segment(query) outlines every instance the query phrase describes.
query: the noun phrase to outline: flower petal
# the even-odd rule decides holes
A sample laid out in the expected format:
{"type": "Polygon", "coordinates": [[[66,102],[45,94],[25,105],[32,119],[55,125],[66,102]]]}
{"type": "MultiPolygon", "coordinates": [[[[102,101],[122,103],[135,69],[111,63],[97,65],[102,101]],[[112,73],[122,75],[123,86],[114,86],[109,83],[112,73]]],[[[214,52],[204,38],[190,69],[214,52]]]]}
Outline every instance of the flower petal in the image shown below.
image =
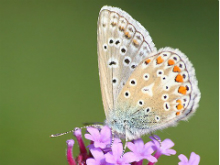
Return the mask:
{"type": "Polygon", "coordinates": [[[142,152],[144,152],[144,155],[151,155],[154,151],[153,147],[147,147],[149,148],[145,148],[142,152]]]}
{"type": "Polygon", "coordinates": [[[131,151],[135,152],[136,151],[136,147],[134,143],[130,142],[127,142],[127,146],[131,151]]]}
{"type": "Polygon", "coordinates": [[[97,148],[91,148],[90,151],[95,159],[98,160],[104,159],[105,158],[104,154],[101,149],[97,148]]]}
{"type": "Polygon", "coordinates": [[[96,160],[92,158],[88,158],[86,161],[86,164],[89,165],[97,165],[97,161],[96,160]]]}
{"type": "Polygon", "coordinates": [[[118,159],[114,157],[111,152],[107,152],[109,153],[105,154],[106,162],[111,163],[113,163],[113,165],[116,161],[118,159]]]}
{"type": "Polygon", "coordinates": [[[101,131],[100,134],[103,142],[109,141],[110,143],[109,139],[110,141],[111,135],[111,131],[109,127],[108,126],[104,126],[101,131]]]}
{"type": "Polygon", "coordinates": [[[163,154],[168,156],[173,155],[177,154],[175,153],[177,152],[173,149],[167,149],[165,154],[164,152],[163,154]]]}
{"type": "Polygon", "coordinates": [[[149,152],[147,153],[152,154],[154,151],[153,146],[155,145],[151,142],[147,142],[144,146],[144,147],[145,152],[149,152]]]}
{"type": "Polygon", "coordinates": [[[174,145],[173,141],[169,139],[165,139],[162,143],[161,146],[162,144],[163,148],[172,148],[174,145]]]}
{"type": "Polygon", "coordinates": [[[115,145],[115,142],[112,146],[112,152],[115,157],[119,157],[119,159],[122,155],[123,151],[123,147],[121,143],[116,143],[115,145]]]}
{"type": "Polygon", "coordinates": [[[89,140],[94,141],[94,140],[93,136],[89,134],[85,134],[84,137],[89,140]]]}
{"type": "Polygon", "coordinates": [[[97,128],[89,127],[88,126],[87,130],[93,137],[95,139],[99,139],[100,138],[100,134],[97,128]]]}
{"type": "Polygon", "coordinates": [[[154,162],[152,163],[157,162],[157,158],[155,158],[155,157],[151,155],[148,155],[144,157],[146,159],[150,162],[154,162]]]}
{"type": "Polygon", "coordinates": [[[132,152],[128,152],[124,154],[122,158],[123,158],[123,162],[128,163],[138,161],[137,156],[134,156],[136,155],[132,152]]]}
{"type": "Polygon", "coordinates": [[[182,154],[181,154],[177,157],[179,158],[181,162],[186,163],[188,163],[188,160],[186,156],[182,154]]]}
{"type": "Polygon", "coordinates": [[[106,146],[106,144],[104,143],[98,142],[94,142],[95,149],[96,148],[100,148],[104,149],[106,146]]]}
{"type": "Polygon", "coordinates": [[[134,145],[135,143],[136,147],[140,148],[144,148],[144,144],[143,140],[139,138],[140,139],[134,140],[134,145]]]}
{"type": "Polygon", "coordinates": [[[191,165],[198,165],[200,161],[200,156],[196,154],[193,152],[192,152],[190,156],[189,163],[191,165]]]}

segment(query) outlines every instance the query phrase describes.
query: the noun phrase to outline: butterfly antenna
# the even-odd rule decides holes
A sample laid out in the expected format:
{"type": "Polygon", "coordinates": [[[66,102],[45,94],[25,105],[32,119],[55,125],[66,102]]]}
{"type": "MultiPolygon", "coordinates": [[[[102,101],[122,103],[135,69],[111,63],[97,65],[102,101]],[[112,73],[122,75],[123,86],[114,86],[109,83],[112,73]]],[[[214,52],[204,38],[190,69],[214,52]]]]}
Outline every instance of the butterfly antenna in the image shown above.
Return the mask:
{"type": "Polygon", "coordinates": [[[51,138],[52,136],[52,138],[61,136],[65,135],[69,133],[71,133],[78,129],[87,129],[88,127],[92,127],[99,128],[103,127],[103,125],[95,124],[94,125],[90,125],[84,126],[79,128],[77,127],[73,130],[62,133],[59,133],[50,135],[51,138]]]}
{"type": "Polygon", "coordinates": [[[72,131],[66,131],[68,132],[54,134],[50,135],[50,137],[53,137],[51,138],[56,137],[57,137],[65,135],[69,133],[74,132],[74,130],[70,130],[72,131]]]}

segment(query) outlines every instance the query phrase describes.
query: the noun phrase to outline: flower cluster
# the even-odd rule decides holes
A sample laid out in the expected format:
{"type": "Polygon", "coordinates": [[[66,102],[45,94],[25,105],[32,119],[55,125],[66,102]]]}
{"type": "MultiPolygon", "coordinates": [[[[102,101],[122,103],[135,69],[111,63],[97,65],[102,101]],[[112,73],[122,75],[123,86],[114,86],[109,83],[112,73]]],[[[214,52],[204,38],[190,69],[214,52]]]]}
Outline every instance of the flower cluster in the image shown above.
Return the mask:
{"type": "MultiPolygon", "coordinates": [[[[90,145],[88,146],[89,150],[89,154],[86,149],[86,148],[82,139],[82,134],[80,129],[75,129],[74,134],[78,143],[80,151],[79,155],[74,159],[72,151],[74,144],[74,140],[67,140],[67,160],[70,165],[131,165],[129,164],[136,165],[142,165],[144,159],[148,160],[148,165],[154,165],[158,160],[161,155],[167,155],[165,156],[175,155],[176,151],[174,149],[170,149],[175,145],[170,139],[165,139],[163,142],[158,136],[150,137],[151,141],[144,144],[142,139],[133,140],[132,142],[127,142],[127,146],[130,151],[124,153],[123,145],[120,139],[116,138],[112,141],[111,136],[111,131],[108,126],[104,126],[101,130],[91,127],[86,128],[89,133],[85,134],[85,138],[91,141],[90,145]]],[[[178,156],[180,160],[179,165],[198,165],[200,160],[200,156],[192,152],[189,161],[186,156],[182,154],[178,156]]]]}

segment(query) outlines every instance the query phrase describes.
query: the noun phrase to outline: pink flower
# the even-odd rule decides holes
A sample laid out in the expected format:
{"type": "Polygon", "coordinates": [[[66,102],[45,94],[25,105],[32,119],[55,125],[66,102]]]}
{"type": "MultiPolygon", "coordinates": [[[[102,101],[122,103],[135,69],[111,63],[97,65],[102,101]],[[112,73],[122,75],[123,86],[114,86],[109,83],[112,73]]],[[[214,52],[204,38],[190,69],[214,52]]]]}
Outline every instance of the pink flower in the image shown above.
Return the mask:
{"type": "Polygon", "coordinates": [[[144,143],[142,139],[136,139],[138,140],[134,140],[134,143],[130,142],[127,143],[128,148],[133,152],[136,157],[136,161],[140,161],[141,160],[146,159],[151,162],[157,162],[157,159],[151,155],[154,151],[152,147],[154,145],[150,142],[149,142],[145,144],[144,143]]]}
{"type": "MultiPolygon", "coordinates": [[[[175,145],[174,144],[170,139],[166,139],[160,143],[159,141],[161,141],[160,137],[156,135],[154,135],[157,139],[157,141],[154,137],[150,136],[150,139],[152,139],[152,142],[154,151],[156,151],[155,155],[153,156],[158,159],[161,155],[167,155],[165,156],[175,155],[176,153],[176,151],[172,149],[169,148],[171,148],[175,145]]],[[[148,165],[154,165],[154,162],[149,162],[148,165]]]]}
{"type": "Polygon", "coordinates": [[[74,141],[75,140],[71,139],[66,141],[67,145],[67,160],[69,164],[70,165],[76,165],[76,163],[73,157],[73,155],[72,150],[74,145],[74,141]]]}
{"type": "Polygon", "coordinates": [[[85,134],[85,138],[94,142],[94,144],[95,148],[99,148],[103,149],[106,148],[107,145],[111,144],[111,131],[109,127],[105,126],[104,126],[101,131],[100,133],[97,128],[89,127],[88,126],[87,131],[91,134],[85,134]]]}
{"type": "MultiPolygon", "coordinates": [[[[74,140],[67,140],[67,160],[70,165],[117,165],[142,165],[145,158],[149,161],[148,165],[154,165],[154,163],[158,161],[158,158],[162,155],[166,155],[168,156],[176,154],[176,150],[170,149],[175,145],[170,139],[166,139],[160,143],[160,138],[155,135],[156,139],[153,137],[149,137],[153,140],[149,142],[148,141],[145,145],[142,139],[133,140],[133,142],[128,142],[127,147],[132,151],[124,153],[123,150],[123,146],[120,139],[115,138],[111,147],[112,138],[111,140],[111,130],[106,125],[100,131],[96,128],[89,127],[87,129],[89,133],[84,135],[87,139],[91,140],[90,142],[89,149],[90,153],[88,153],[82,138],[82,133],[80,128],[75,129],[74,134],[77,140],[80,152],[78,156],[74,159],[72,151],[74,144],[74,140]],[[151,155],[155,152],[154,156],[151,155]]],[[[185,155],[179,155],[180,160],[179,165],[198,165],[200,160],[200,156],[192,152],[189,161],[185,155]]]]}
{"type": "Polygon", "coordinates": [[[132,152],[124,153],[126,154],[122,155],[123,153],[123,147],[121,143],[114,143],[112,146],[112,151],[107,153],[105,156],[106,157],[106,161],[109,163],[120,165],[129,165],[129,163],[135,161],[136,157],[135,156],[132,152]]]}
{"type": "Polygon", "coordinates": [[[177,152],[173,149],[170,149],[174,146],[174,142],[173,144],[172,140],[168,139],[165,139],[165,140],[161,142],[161,145],[158,140],[162,141],[161,140],[160,137],[156,135],[153,135],[158,139],[157,141],[154,137],[150,136],[150,139],[152,139],[153,145],[153,149],[157,152],[159,156],[164,155],[168,156],[173,155],[177,154],[175,153],[177,152]]]}
{"type": "Polygon", "coordinates": [[[94,158],[89,158],[86,160],[86,164],[89,165],[112,165],[114,164],[107,163],[105,159],[105,155],[104,154],[100,148],[90,148],[90,152],[91,152],[94,158]]]}
{"type": "Polygon", "coordinates": [[[182,154],[177,157],[179,158],[181,162],[178,163],[178,165],[198,165],[200,161],[200,156],[196,154],[193,152],[192,152],[190,156],[190,157],[189,161],[186,156],[182,154]]]}

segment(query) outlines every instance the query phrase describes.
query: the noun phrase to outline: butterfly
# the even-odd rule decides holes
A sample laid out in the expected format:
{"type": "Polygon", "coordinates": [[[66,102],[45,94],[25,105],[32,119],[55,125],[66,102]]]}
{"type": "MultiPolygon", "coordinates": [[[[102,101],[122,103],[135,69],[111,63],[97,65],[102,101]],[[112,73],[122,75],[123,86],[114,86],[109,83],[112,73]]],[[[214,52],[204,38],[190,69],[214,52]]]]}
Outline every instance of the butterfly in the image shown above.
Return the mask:
{"type": "Polygon", "coordinates": [[[179,121],[188,119],[195,111],[201,96],[193,65],[188,59],[186,55],[179,50],[167,47],[157,50],[148,32],[140,23],[135,20],[126,12],[116,7],[104,6],[99,13],[97,35],[99,73],[102,97],[106,119],[106,124],[111,128],[112,132],[122,138],[129,140],[137,139],[143,135],[171,126],[175,126],[179,121]]]}

